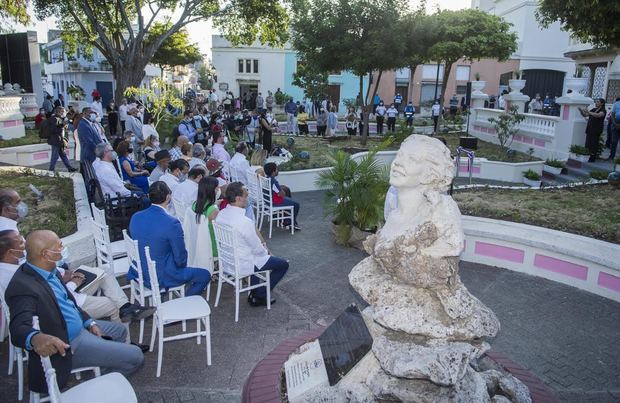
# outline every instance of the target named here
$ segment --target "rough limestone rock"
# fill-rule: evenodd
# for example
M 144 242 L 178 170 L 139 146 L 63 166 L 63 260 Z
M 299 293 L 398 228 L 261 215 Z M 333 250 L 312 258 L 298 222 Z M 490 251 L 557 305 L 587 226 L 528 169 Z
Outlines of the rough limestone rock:
M 509 399 L 504 396 L 500 395 L 496 395 L 492 397 L 491 402 L 492 403 L 511 403 L 510 399 Z
M 496 402 L 506 397 L 516 402 L 529 402 L 529 393 L 522 383 L 511 376 L 497 371 L 480 374 L 470 365 L 489 348 L 486 338 L 494 337 L 501 327 L 494 313 L 468 291 L 458 277 L 458 265 L 464 242 L 460 211 L 452 198 L 446 194 L 454 176 L 454 165 L 449 151 L 438 139 L 414 134 L 403 142 L 391 166 L 390 176 L 391 194 L 397 193 L 398 206 L 388 214 L 384 227 L 364 241 L 364 248 L 371 255 L 355 266 L 349 275 L 350 284 L 370 306 L 364 310 L 363 315 L 373 339 L 372 350 L 336 386 L 312 391 L 305 400 L 315 402 L 366 402 L 370 401 L 428 403 L 444 402 L 485 403 L 497 395 Z

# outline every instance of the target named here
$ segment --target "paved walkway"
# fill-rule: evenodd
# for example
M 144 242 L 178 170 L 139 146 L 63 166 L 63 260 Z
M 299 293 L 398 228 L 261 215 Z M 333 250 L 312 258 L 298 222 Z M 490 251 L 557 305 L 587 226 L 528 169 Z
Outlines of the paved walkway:
M 166 343 L 161 378 L 155 378 L 157 354 L 148 352 L 144 368 L 130 379 L 135 388 L 141 402 L 233 402 L 239 400 L 243 383 L 254 365 L 281 341 L 318 325 L 327 325 L 351 302 L 361 303 L 348 283 L 347 276 L 353 266 L 364 257 L 364 252 L 337 246 L 332 240 L 327 219 L 321 210 L 322 192 L 309 192 L 295 195 L 302 205 L 300 219 L 303 230 L 292 235 L 277 228 L 268 243 L 274 254 L 290 259 L 291 269 L 274 293 L 278 302 L 269 310 L 249 307 L 245 301 L 241 302 L 240 321 L 235 324 L 233 294 L 227 287 L 219 306 L 211 310 L 213 365 L 207 368 L 204 344 L 196 345 L 195 339 Z M 496 313 L 502 325 L 501 333 L 492 342 L 492 348 L 504 353 L 539 377 L 556 392 L 563 402 L 620 402 L 620 349 L 617 344 L 620 333 L 620 304 L 558 283 L 492 267 L 462 263 L 461 275 L 468 288 Z M 0 348 L 0 401 L 14 401 L 17 391 L 15 376 L 6 376 L 7 347 L 5 342 Z M 165 329 L 173 333 L 181 329 L 175 325 Z M 150 321 L 145 333 L 150 336 Z M 138 330 L 133 325 L 134 340 Z

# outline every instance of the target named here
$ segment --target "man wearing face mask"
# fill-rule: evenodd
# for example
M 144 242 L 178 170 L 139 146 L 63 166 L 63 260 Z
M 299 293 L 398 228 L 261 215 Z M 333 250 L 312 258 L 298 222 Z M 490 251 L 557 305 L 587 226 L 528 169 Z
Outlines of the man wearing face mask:
M 119 196 L 131 196 L 131 191 L 125 187 L 123 180 L 120 177 L 114 166 L 112 161 L 116 160 L 118 157 L 110 144 L 102 143 L 97 145 L 95 149 L 96 159 L 92 165 L 100 185 L 102 193 L 105 196 L 109 195 L 112 199 Z
M 207 176 L 206 166 L 199 165 L 190 169 L 188 173 L 188 178 L 184 181 L 178 184 L 172 191 L 172 196 L 174 200 L 189 206 L 196 201 L 198 189 L 198 184 L 202 178 Z M 177 212 L 180 214 L 184 214 L 184 212 Z
M 184 113 L 184 119 L 180 123 L 178 127 L 179 135 L 187 137 L 190 142 L 194 142 L 193 141 L 196 134 L 196 129 L 193 120 L 193 112 L 190 110 L 186 110 Z
M 163 175 L 161 176 L 159 180 L 165 182 L 172 191 L 181 183 L 186 180 L 188 175 L 189 169 L 189 164 L 186 160 L 182 159 L 178 159 L 169 163 L 168 171 Z
M 103 267 L 107 275 L 103 277 L 99 286 L 94 292 L 101 291 L 103 295 L 97 296 L 82 294 L 75 291 L 85 280 L 81 273 L 77 273 L 57 267 L 63 282 L 76 301 L 78 307 L 82 309 L 95 319 L 108 318 L 115 322 L 121 322 L 138 321 L 154 314 L 155 308 L 144 308 L 138 305 L 130 304 L 127 297 L 120 287 L 114 275 L 109 266 Z M 0 291 L 4 293 L 12 277 L 19 267 L 26 261 L 25 240 L 17 231 L 8 230 L 0 232 Z M 61 252 L 63 261 L 68 260 L 68 253 L 66 247 Z M 57 266 L 61 266 L 60 261 Z
M 27 262 L 20 266 L 7 286 L 6 300 L 11 312 L 10 331 L 12 344 L 29 351 L 29 389 L 34 392 L 43 393 L 47 392 L 47 385 L 40 358 L 49 356 L 56 371 L 57 381 L 61 388 L 65 386 L 73 368 L 96 366 L 107 372 L 119 372 L 127 376 L 136 371 L 143 363 L 144 358 L 140 347 L 124 343 L 128 332 L 122 324 L 105 321 L 95 321 L 84 311 L 80 309 L 75 299 L 62 281 L 57 269 L 57 263 L 62 257 L 63 246 L 59 237 L 51 231 L 39 230 L 30 233 L 26 240 Z M 38 316 L 40 331 L 33 328 L 33 316 Z M 108 336 L 113 340 L 106 340 L 101 336 Z
M 126 128 L 126 131 L 131 131 L 135 135 L 135 139 L 134 148 L 138 149 L 144 141 L 143 138 L 143 133 L 142 131 L 143 125 L 142 121 L 138 117 L 138 108 L 133 108 L 129 110 L 127 119 L 125 124 Z
M 147 209 L 135 213 L 131 218 L 129 228 L 132 238 L 138 242 L 141 257 L 143 277 L 146 285 L 150 285 L 146 258 L 144 250 L 147 245 L 150 249 L 150 255 L 156 264 L 160 287 L 167 288 L 188 284 L 185 296 L 201 295 L 208 285 L 211 277 L 210 271 L 198 268 L 187 267 L 188 254 L 185 246 L 184 235 L 181 224 L 178 219 L 167 213 L 168 207 L 171 202 L 172 193 L 169 187 L 162 180 L 152 184 L 149 190 L 149 195 L 152 205 Z M 132 267 L 127 276 L 129 280 L 138 278 L 138 274 Z
M 59 106 L 55 108 L 55 114 L 49 118 L 52 119 L 48 132 L 49 136 L 46 143 L 51 146 L 51 155 L 49 169 L 50 171 L 54 171 L 59 156 L 69 172 L 74 172 L 78 169 L 73 168 L 66 154 L 66 150 L 69 148 L 68 139 L 66 132 L 67 121 L 64 107 Z
M 223 132 L 215 133 L 214 132 L 213 136 L 212 157 L 216 159 L 225 163 L 229 163 L 231 159 L 230 154 L 225 150 L 224 145 L 226 142 L 226 138 Z
M 19 232 L 17 225 L 17 221 L 26 217 L 28 213 L 28 207 L 25 202 L 22 201 L 20 196 L 14 189 L 2 188 L 0 191 L 0 231 L 5 230 L 14 230 Z
M 96 122 L 97 114 L 91 111 L 89 107 L 82 110 L 82 115 L 87 119 L 81 118 L 77 129 L 78 133 L 78 137 L 80 144 L 80 161 L 87 161 L 92 164 L 96 160 L 95 149 L 96 145 L 103 142 L 103 140 L 99 134 L 97 128 L 93 125 Z

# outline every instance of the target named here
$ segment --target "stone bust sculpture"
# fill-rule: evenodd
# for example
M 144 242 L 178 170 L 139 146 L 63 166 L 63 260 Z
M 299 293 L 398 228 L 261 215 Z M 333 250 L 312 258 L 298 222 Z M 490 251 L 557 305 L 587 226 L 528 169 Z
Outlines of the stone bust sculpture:
M 434 288 L 454 282 L 458 267 L 458 257 L 462 250 L 464 241 L 459 210 L 453 199 L 446 194 L 454 176 L 454 165 L 449 151 L 445 145 L 436 138 L 420 135 L 412 135 L 405 140 L 391 165 L 390 182 L 398 191 L 398 208 L 389 215 L 383 228 L 366 244 L 367 250 L 379 263 L 386 272 L 409 284 L 424 288 Z

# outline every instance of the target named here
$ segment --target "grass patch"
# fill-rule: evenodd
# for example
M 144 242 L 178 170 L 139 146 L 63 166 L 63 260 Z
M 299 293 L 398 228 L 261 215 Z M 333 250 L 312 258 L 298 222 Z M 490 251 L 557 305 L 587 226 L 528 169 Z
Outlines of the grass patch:
M 453 196 L 460 208 L 462 214 L 503 220 L 539 226 L 594 238 L 614 243 L 620 244 L 620 204 L 616 203 L 620 196 L 620 191 L 608 185 L 590 185 L 558 189 L 528 190 L 492 189 L 473 189 L 456 191 Z
M 18 171 L 8 171 L 0 170 L 0 182 L 3 187 L 15 189 L 27 204 L 29 208 L 28 216 L 17 224 L 23 236 L 36 229 L 46 229 L 54 231 L 60 237 L 67 236 L 77 231 L 77 227 L 73 186 L 73 181 L 69 178 L 57 176 L 38 176 L 32 170 L 26 168 Z M 39 201 L 34 193 L 29 188 L 30 183 L 44 194 L 44 199 Z
M 315 137 L 294 137 L 295 142 L 292 148 L 286 145 L 286 141 L 289 136 L 283 135 L 273 135 L 273 143 L 290 151 L 293 155 L 293 159 L 286 163 L 279 165 L 279 170 L 283 172 L 287 171 L 329 167 L 334 164 L 329 157 L 330 152 L 335 149 L 350 148 L 368 150 L 379 145 L 384 138 L 373 138 L 369 137 L 366 146 L 360 146 L 360 136 L 351 139 L 334 141 L 330 144 L 328 141 Z M 308 151 L 311 157 L 307 160 L 303 160 L 298 157 L 300 151 Z M 398 149 L 398 145 L 394 147 L 389 147 L 386 149 Z
M 46 143 L 46 140 L 39 138 L 39 131 L 32 129 L 27 129 L 24 137 L 14 139 L 4 140 L 0 140 L 0 148 L 12 147 L 19 146 L 35 144 Z

